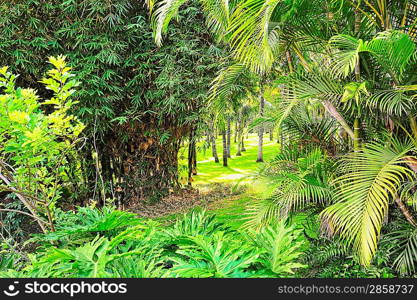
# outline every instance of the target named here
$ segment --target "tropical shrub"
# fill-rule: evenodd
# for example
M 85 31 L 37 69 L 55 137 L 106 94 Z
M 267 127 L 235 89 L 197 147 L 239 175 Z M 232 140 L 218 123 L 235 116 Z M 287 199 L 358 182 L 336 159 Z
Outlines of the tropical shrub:
M 0 123 L 0 190 L 15 193 L 19 199 L 37 222 L 44 232 L 48 230 L 54 230 L 54 211 L 62 193 L 62 187 L 67 179 L 68 165 L 68 154 L 72 151 L 84 126 L 75 116 L 71 115 L 69 111 L 76 102 L 71 98 L 78 83 L 70 72 L 71 68 L 66 65 L 65 58 L 61 56 L 56 58 L 49 58 L 49 62 L 54 68 L 48 71 L 47 76 L 41 81 L 52 94 L 49 99 L 41 100 L 34 89 L 23 89 L 16 86 L 17 76 L 9 72 L 7 67 L 0 68 Z M 50 112 L 46 114 L 42 109 Z
M 260 232 L 241 232 L 229 229 L 204 211 L 196 211 L 178 218 L 176 223 L 165 228 L 155 221 L 138 220 L 134 215 L 110 209 L 80 208 L 80 216 L 89 215 L 88 219 L 82 225 L 81 217 L 71 230 L 68 225 L 57 227 L 57 231 L 41 236 L 37 236 L 31 241 L 38 244 L 36 251 L 29 254 L 29 262 L 24 261 L 20 268 L 11 268 L 10 258 L 6 260 L 0 274 L 4 277 L 143 277 L 230 278 L 253 277 L 282 277 L 294 274 L 294 270 L 305 266 L 297 262 L 302 256 L 304 243 L 300 231 L 292 227 L 286 227 L 282 221 L 277 227 L 267 228 Z M 114 216 L 121 216 L 117 226 L 115 228 Z M 68 224 L 78 217 L 68 219 Z
M 332 199 L 333 191 L 330 181 L 332 176 L 331 167 L 332 163 L 322 151 L 318 148 L 308 149 L 300 149 L 298 145 L 293 145 L 282 149 L 281 153 L 274 158 L 271 162 L 267 163 L 266 167 L 261 171 L 260 175 L 268 184 L 269 195 L 248 207 L 248 221 L 246 225 L 250 227 L 261 226 L 273 222 L 277 222 L 280 218 L 288 216 L 289 213 L 305 208 L 312 205 L 324 207 Z
M 294 276 L 296 270 L 307 267 L 307 265 L 298 262 L 304 254 L 303 249 L 306 245 L 306 242 L 301 230 L 294 227 L 296 225 L 286 226 L 286 220 L 281 220 L 268 227 L 264 227 L 258 232 L 251 233 L 252 241 L 258 250 L 259 256 L 257 260 L 262 266 L 258 273 L 270 277 Z

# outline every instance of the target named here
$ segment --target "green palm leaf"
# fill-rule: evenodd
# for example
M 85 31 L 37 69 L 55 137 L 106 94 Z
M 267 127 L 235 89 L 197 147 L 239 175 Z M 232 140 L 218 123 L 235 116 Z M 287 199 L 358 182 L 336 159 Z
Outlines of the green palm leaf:
M 416 273 L 417 253 L 417 228 L 414 227 L 408 224 L 404 224 L 403 228 L 397 231 L 390 233 L 387 238 L 384 242 L 390 245 L 389 251 L 391 256 L 395 257 L 393 264 L 397 271 L 399 271 L 403 275 L 410 275 Z
M 187 0 L 161 0 L 155 4 L 153 0 L 149 6 L 152 16 L 151 20 L 155 41 L 158 46 L 162 46 L 162 36 L 167 32 L 168 26 L 171 20 L 178 15 L 179 8 L 187 2 Z M 227 31 L 229 20 L 229 13 L 231 9 L 229 2 L 229 0 L 200 0 L 206 17 L 206 21 L 208 26 L 215 35 L 220 39 Z
M 274 61 L 273 46 L 277 39 L 276 32 L 273 32 L 270 27 L 270 20 L 275 8 L 282 0 L 245 0 L 237 5 L 231 17 L 229 28 L 230 38 L 230 43 L 237 60 L 245 64 L 248 68 L 256 73 L 264 73 L 270 69 Z
M 388 145 L 373 143 L 366 145 L 362 153 L 352 153 L 343 159 L 345 175 L 338 178 L 335 183 L 338 187 L 336 195 L 336 203 L 324 210 L 321 215 L 323 223 L 330 234 L 339 234 L 348 244 L 352 244 L 363 265 L 369 265 L 376 251 L 383 220 L 387 213 L 389 201 L 395 196 L 399 187 L 404 179 L 412 176 L 412 172 L 403 163 L 405 158 L 410 157 L 406 154 L 414 147 L 410 144 L 402 144 L 394 140 Z

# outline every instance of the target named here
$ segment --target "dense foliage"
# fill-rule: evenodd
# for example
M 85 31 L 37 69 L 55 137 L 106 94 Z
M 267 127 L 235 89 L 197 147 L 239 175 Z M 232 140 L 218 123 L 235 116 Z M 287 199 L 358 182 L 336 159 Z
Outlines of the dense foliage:
M 134 214 L 118 211 L 108 207 L 101 210 L 89 208 L 81 208 L 76 212 L 62 212 L 59 216 L 57 231 L 49 234 L 36 236 L 33 240 L 40 244 L 39 251 L 30 255 L 28 261 L 22 259 L 17 271 L 16 264 L 12 270 L 7 263 L 1 269 L 1 276 L 26 277 L 131 277 L 139 278 L 160 277 L 176 277 L 199 278 L 212 277 L 223 278 L 262 277 L 290 276 L 298 268 L 306 266 L 295 261 L 301 257 L 304 242 L 300 231 L 292 227 L 286 228 L 283 221 L 260 232 L 240 232 L 231 229 L 203 211 L 196 211 L 178 218 L 172 226 L 164 227 L 157 222 L 137 219 Z M 2 261 L 6 259 L 3 254 Z
M 295 276 L 318 277 L 377 277 L 416 276 L 417 254 L 417 75 L 417 2 L 413 0 L 241 0 L 164 0 L 146 1 L 18 0 L 0 4 L 0 65 L 9 65 L 0 69 L 0 175 L 1 227 L 0 275 L 15 277 L 282 277 Z M 235 184 L 245 181 L 241 171 L 230 167 L 236 159 L 244 159 L 249 134 L 256 135 L 256 155 L 251 162 L 259 168 L 247 190 L 265 189 L 249 196 L 248 206 L 237 213 L 244 225 L 233 227 L 231 218 L 224 222 L 210 212 L 194 211 L 165 224 L 165 219 L 140 218 L 124 209 L 146 210 L 153 201 L 171 213 L 177 203 L 174 197 L 199 198 L 199 191 L 193 189 L 193 181 L 199 173 L 198 156 L 211 148 L 214 163 L 223 172 L 236 171 Z M 266 161 L 264 151 L 265 133 L 274 144 L 274 159 Z M 25 217 L 31 217 L 44 233 L 23 227 L 34 225 Z M 44 75 L 47 56 L 53 68 Z M 222 143 L 221 166 L 216 142 Z M 215 193 L 210 181 L 205 183 L 209 193 Z
M 58 0 L 50 1 L 29 0 L 3 2 L 0 6 L 0 65 L 8 65 L 13 72 L 20 75 L 17 82 L 21 85 L 38 89 L 40 96 L 50 95 L 38 82 L 46 67 L 45 58 L 50 56 L 65 55 L 76 72 L 77 79 L 82 85 L 75 96 L 79 104 L 72 111 L 88 126 L 85 131 L 88 139 L 81 164 L 85 183 L 71 191 L 74 198 L 91 197 L 95 200 L 118 199 L 120 206 L 129 200 L 151 194 L 158 198 L 167 193 L 169 189 L 178 186 L 177 167 L 177 154 L 182 140 L 188 137 L 189 132 L 199 126 L 199 117 L 206 103 L 205 94 L 218 67 L 216 63 L 221 56 L 221 51 L 212 44 L 203 25 L 199 21 L 200 15 L 197 9 L 191 5 L 185 12 L 186 16 L 181 18 L 181 26 L 171 29 L 169 43 L 158 49 L 154 46 L 146 9 L 140 1 L 76 1 Z M 98 172 L 101 176 L 98 184 L 96 178 Z

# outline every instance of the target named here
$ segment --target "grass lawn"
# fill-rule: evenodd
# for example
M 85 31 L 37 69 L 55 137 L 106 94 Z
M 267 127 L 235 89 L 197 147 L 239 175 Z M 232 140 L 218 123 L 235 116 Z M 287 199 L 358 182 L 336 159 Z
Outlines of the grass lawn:
M 220 163 L 215 163 L 214 159 L 211 155 L 211 148 L 203 151 L 203 143 L 199 143 L 197 156 L 198 160 L 198 175 L 193 177 L 193 185 L 199 189 L 209 191 L 215 183 L 224 183 L 232 186 L 240 184 L 246 184 L 247 188 L 245 193 L 227 197 L 208 205 L 206 209 L 215 214 L 217 219 L 231 227 L 237 230 L 245 221 L 245 211 L 247 206 L 253 201 L 263 196 L 261 194 L 264 189 L 259 182 L 255 183 L 251 180 L 251 175 L 256 174 L 259 168 L 263 166 L 263 163 L 256 163 L 257 153 L 258 138 L 256 134 L 252 134 L 247 138 L 245 145 L 247 151 L 242 153 L 240 157 L 234 155 L 237 149 L 236 144 L 233 143 L 231 149 L 232 157 L 229 161 L 229 167 L 223 167 L 222 162 L 222 141 L 220 137 L 216 142 Z M 264 142 L 264 159 L 266 162 L 276 156 L 279 151 L 279 144 L 275 141 L 270 141 L 269 136 L 265 135 Z M 180 163 L 183 169 L 187 170 L 187 149 L 185 147 L 180 154 Z M 303 214 L 297 214 L 292 220 L 293 223 L 301 225 L 306 222 L 307 215 Z M 174 221 L 178 214 L 173 214 L 161 218 L 161 220 L 168 221 Z M 312 235 L 317 233 L 311 233 Z
M 231 149 L 232 158 L 228 158 L 228 167 L 223 167 L 222 162 L 222 141 L 219 137 L 216 142 L 220 163 L 215 163 L 211 152 L 211 148 L 203 150 L 203 143 L 199 143 L 197 157 L 198 163 L 197 167 L 198 171 L 198 175 L 193 177 L 194 181 L 193 182 L 194 185 L 204 185 L 212 183 L 225 183 L 232 184 L 237 183 L 248 178 L 258 170 L 263 164 L 261 163 L 256 163 L 258 139 L 257 134 L 251 134 L 245 141 L 245 146 L 246 150 L 240 157 L 235 155 L 237 151 L 237 145 L 232 142 Z M 275 141 L 270 141 L 269 136 L 265 135 L 264 138 L 264 160 L 267 161 L 271 159 L 277 155 L 279 150 L 279 144 Z M 182 158 L 180 162 L 184 169 L 187 163 L 186 159 L 187 149 L 183 149 L 180 155 Z
M 237 148 L 236 144 L 232 142 L 231 149 L 232 158 L 228 160 L 229 167 L 223 167 L 222 162 L 222 142 L 221 137 L 217 139 L 216 143 L 220 161 L 220 163 L 215 163 L 211 152 L 211 148 L 203 150 L 203 142 L 198 144 L 198 153 L 197 155 L 198 163 L 197 167 L 198 171 L 198 175 L 193 177 L 193 185 L 201 190 L 206 189 L 210 189 L 210 186 L 215 183 L 225 183 L 233 186 L 235 184 L 250 183 L 251 175 L 255 174 L 263 165 L 263 163 L 256 163 L 258 140 L 257 134 L 251 134 L 245 141 L 246 152 L 242 152 L 242 156 L 236 156 Z M 248 191 L 242 195 L 228 197 L 218 202 L 214 205 L 207 208 L 216 214 L 217 218 L 221 221 L 234 228 L 238 228 L 244 222 L 245 208 L 256 196 L 256 187 L 250 185 Z M 264 160 L 267 161 L 275 157 L 279 151 L 279 144 L 275 141 L 270 141 L 269 135 L 264 135 Z M 180 154 L 180 166 L 186 170 L 187 162 L 187 149 L 183 148 Z

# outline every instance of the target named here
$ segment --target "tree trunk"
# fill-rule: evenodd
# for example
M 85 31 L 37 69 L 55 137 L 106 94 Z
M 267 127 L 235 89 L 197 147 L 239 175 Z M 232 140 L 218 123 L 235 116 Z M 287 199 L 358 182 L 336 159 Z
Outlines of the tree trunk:
M 112 174 L 110 178 L 104 178 L 105 182 L 109 182 L 113 176 L 119 179 L 115 183 L 115 190 L 118 194 L 121 200 L 121 205 L 136 203 L 140 201 L 147 200 L 151 202 L 156 202 L 167 195 L 174 190 L 180 187 L 178 175 L 178 153 L 184 136 L 190 134 L 189 129 L 182 127 L 171 127 L 169 123 L 161 125 L 164 130 L 171 133 L 171 137 L 163 143 L 160 143 L 159 134 L 161 127 L 155 128 L 150 121 L 146 122 L 133 124 L 128 124 L 118 127 L 116 131 L 104 137 L 106 142 L 100 144 L 100 155 L 108 155 L 112 157 Z M 144 136 L 143 132 L 150 133 Z M 103 172 L 104 175 L 110 172 Z M 119 135 L 123 131 L 123 136 Z
M 226 167 L 228 166 L 228 156 L 227 143 L 226 130 L 222 130 L 222 134 L 223 148 L 223 166 Z
M 195 163 L 194 164 L 195 156 L 195 138 L 194 129 L 192 129 L 190 133 L 189 139 L 188 156 L 188 185 L 191 186 L 193 181 L 192 177 L 194 173 L 194 169 Z
M 355 152 L 359 152 L 361 148 L 360 128 L 360 122 L 359 118 L 355 118 L 354 123 L 354 130 L 353 147 Z
M 237 119 L 235 123 L 234 139 L 234 143 L 236 144 L 238 140 L 238 132 L 239 128 L 238 130 L 239 125 L 239 121 Z
M 242 156 L 241 152 L 242 148 L 242 136 L 243 138 L 242 129 L 242 123 L 239 117 L 238 120 L 236 122 L 237 126 L 236 127 L 237 143 L 237 151 L 236 156 Z
M 196 149 L 197 149 L 196 145 L 196 141 L 194 141 L 193 144 L 194 144 L 193 147 L 193 153 L 192 151 L 193 158 L 192 173 L 194 176 L 198 175 L 197 168 L 197 153 Z
M 398 206 L 400 210 L 401 211 L 408 222 L 415 227 L 417 226 L 417 222 L 415 220 L 413 216 L 409 210 L 399 197 L 396 197 L 395 201 Z
M 354 150 L 355 152 L 359 152 L 361 148 L 360 133 L 361 128 L 359 116 L 357 116 L 354 121 L 354 135 L 353 142 Z M 360 12 L 357 8 L 355 11 L 355 24 L 354 33 L 358 35 L 360 31 L 361 23 L 361 14 Z M 358 58 L 358 60 L 355 66 L 355 78 L 358 83 L 360 82 L 361 76 L 360 60 Z
M 241 152 L 246 152 L 246 149 L 244 143 L 245 138 L 243 133 L 242 135 L 241 144 Z
M 219 163 L 219 159 L 217 151 L 216 138 L 216 133 L 211 132 L 210 135 L 211 140 L 212 154 L 213 158 L 214 156 L 215 163 Z
M 258 154 L 256 162 L 263 162 L 263 141 L 264 127 L 262 123 L 260 126 L 259 124 L 258 135 Z M 265 101 L 262 90 L 259 98 L 260 102 L 259 115 L 261 118 L 264 116 L 264 111 Z
M 270 131 L 270 141 L 272 142 L 274 138 L 274 133 L 272 128 Z
M 231 121 L 230 117 L 228 117 L 227 122 L 227 157 L 230 158 L 231 158 Z

